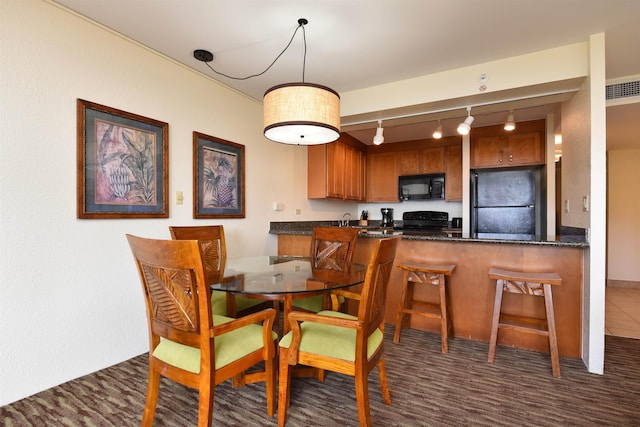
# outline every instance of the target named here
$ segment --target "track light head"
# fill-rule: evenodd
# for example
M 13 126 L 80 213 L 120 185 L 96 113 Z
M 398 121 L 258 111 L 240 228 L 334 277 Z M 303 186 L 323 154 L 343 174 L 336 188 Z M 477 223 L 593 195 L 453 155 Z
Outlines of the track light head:
M 458 133 L 462 135 L 466 135 L 470 133 L 471 125 L 474 120 L 473 116 L 470 115 L 471 107 L 467 107 L 468 116 L 467 117 L 458 127 L 457 129 Z
M 504 130 L 507 131 L 513 131 L 515 128 L 516 127 L 514 119 L 513 111 L 510 111 L 506 122 L 504 126 Z
M 440 122 L 440 120 L 438 120 L 438 125 L 436 129 L 434 131 L 432 135 L 433 138 L 436 139 L 441 139 L 443 135 L 442 130 L 442 126 Z
M 381 145 L 384 141 L 382 124 L 382 120 L 378 120 L 378 128 L 376 129 L 376 133 L 373 139 L 373 143 L 376 145 Z

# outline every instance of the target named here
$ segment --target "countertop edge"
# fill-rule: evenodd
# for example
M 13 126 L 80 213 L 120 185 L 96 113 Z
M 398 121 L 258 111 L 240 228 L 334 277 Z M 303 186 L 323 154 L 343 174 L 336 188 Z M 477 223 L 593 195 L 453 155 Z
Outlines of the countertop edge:
M 358 237 L 365 238 L 387 238 L 397 236 L 401 236 L 402 240 L 423 241 L 433 241 L 475 243 L 508 244 L 563 247 L 584 248 L 588 248 L 589 245 L 582 235 L 567 235 L 559 236 L 554 240 L 539 239 L 534 236 L 530 239 L 521 239 L 517 238 L 511 239 L 504 238 L 456 236 L 454 232 L 443 235 L 430 235 L 423 233 L 400 232 L 396 231 L 392 232 L 368 231 L 364 228 Z M 292 227 L 290 222 L 286 228 L 273 227 L 273 222 L 268 234 L 277 235 L 290 235 L 311 236 L 313 226 L 304 225 L 299 228 Z

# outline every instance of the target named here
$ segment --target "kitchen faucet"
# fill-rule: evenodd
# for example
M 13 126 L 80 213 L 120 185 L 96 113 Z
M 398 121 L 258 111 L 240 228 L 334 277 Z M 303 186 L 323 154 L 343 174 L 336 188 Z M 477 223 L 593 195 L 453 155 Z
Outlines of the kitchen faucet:
M 348 227 L 351 219 L 351 215 L 350 213 L 346 213 L 342 215 L 342 220 L 339 225 L 341 227 Z

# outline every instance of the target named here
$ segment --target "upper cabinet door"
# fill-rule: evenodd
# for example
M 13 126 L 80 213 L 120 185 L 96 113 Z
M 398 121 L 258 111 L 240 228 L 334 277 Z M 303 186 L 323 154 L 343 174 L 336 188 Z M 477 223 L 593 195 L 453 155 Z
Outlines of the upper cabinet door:
M 338 141 L 326 145 L 327 165 L 327 181 L 326 185 L 327 191 L 327 197 L 334 198 L 345 198 L 345 176 L 346 154 L 345 145 Z
M 359 201 L 365 201 L 365 180 L 366 156 L 364 152 L 347 145 L 345 148 L 346 159 L 345 164 L 345 199 Z
M 446 146 L 446 169 L 445 192 L 445 199 L 448 201 L 462 201 L 462 149 L 461 145 Z
M 517 134 L 508 136 L 508 157 L 506 160 L 508 164 L 515 165 L 544 164 L 544 145 L 542 142 L 541 134 L 538 132 L 528 132 L 530 133 Z
M 369 153 L 367 157 L 367 202 L 398 202 L 398 152 L 392 152 L 373 153 Z
M 445 173 L 445 147 L 437 147 L 435 148 L 424 149 L 422 153 L 422 157 L 423 173 L 431 174 L 436 173 Z
M 503 166 L 505 147 L 505 139 L 501 136 L 479 136 L 472 139 L 470 164 L 472 168 L 492 167 Z

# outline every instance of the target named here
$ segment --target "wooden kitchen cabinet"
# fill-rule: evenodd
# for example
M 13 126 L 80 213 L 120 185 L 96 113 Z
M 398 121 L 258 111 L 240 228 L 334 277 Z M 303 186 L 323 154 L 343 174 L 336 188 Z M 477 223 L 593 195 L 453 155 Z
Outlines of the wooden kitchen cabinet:
M 445 196 L 446 201 L 462 201 L 462 149 L 461 145 L 446 146 L 446 161 Z
M 398 151 L 398 161 L 399 175 L 429 174 L 436 173 L 445 173 L 445 151 L 444 147 L 435 147 L 418 150 Z
M 506 167 L 545 164 L 545 124 L 543 119 L 538 121 L 518 123 L 516 131 L 507 132 L 500 126 L 492 126 L 474 129 L 471 136 L 471 168 L 485 168 Z
M 345 145 L 345 199 L 359 201 L 364 201 L 366 193 L 366 154 L 362 151 L 348 145 Z
M 368 153 L 367 158 L 367 183 L 366 190 L 368 202 L 398 202 L 398 153 L 394 151 L 374 153 Z
M 340 139 L 332 143 L 308 146 L 308 192 L 307 197 L 311 199 L 321 199 L 325 198 L 342 199 L 365 201 L 365 173 L 366 157 L 364 151 L 359 145 L 365 146 L 350 136 L 342 133 Z

